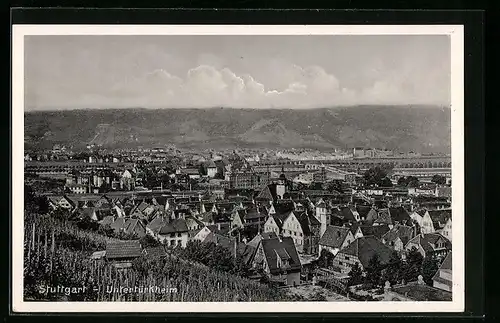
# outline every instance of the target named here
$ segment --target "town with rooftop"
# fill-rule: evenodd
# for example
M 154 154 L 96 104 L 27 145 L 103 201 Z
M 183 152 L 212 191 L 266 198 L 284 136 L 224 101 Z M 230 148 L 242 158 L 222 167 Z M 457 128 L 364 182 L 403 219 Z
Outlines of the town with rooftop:
M 313 149 L 199 149 L 178 147 L 174 144 L 126 149 L 112 149 L 92 144 L 80 149 L 55 143 L 52 149 L 25 151 L 24 162 L 24 300 L 103 301 L 163 301 L 186 302 L 225 301 L 452 301 L 452 261 L 451 156 L 362 147 L 317 151 Z

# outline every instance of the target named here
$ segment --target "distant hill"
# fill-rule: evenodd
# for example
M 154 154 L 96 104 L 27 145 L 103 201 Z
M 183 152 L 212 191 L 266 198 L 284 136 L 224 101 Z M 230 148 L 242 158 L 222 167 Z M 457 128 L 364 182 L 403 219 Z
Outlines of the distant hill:
M 222 108 L 200 109 L 164 109 L 158 110 L 136 109 L 80 110 L 25 112 L 25 145 L 27 149 L 33 147 L 50 148 L 55 142 L 78 147 L 91 143 L 111 148 L 134 147 L 140 145 L 157 145 L 174 144 L 180 147 L 199 147 L 228 148 L 236 147 L 297 148 L 310 148 L 325 149 L 353 147 L 355 146 L 397 149 L 402 151 L 439 152 L 449 153 L 451 148 L 451 113 L 449 108 L 411 106 L 406 107 L 394 106 L 356 106 L 351 107 L 298 110 L 286 109 L 242 109 Z

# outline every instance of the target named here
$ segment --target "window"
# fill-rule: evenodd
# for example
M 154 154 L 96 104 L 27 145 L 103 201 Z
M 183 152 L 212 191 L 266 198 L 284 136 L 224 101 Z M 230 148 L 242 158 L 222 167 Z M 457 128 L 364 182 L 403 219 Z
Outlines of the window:
M 176 237 L 175 236 L 175 233 L 171 233 L 170 236 L 172 238 Z
M 171 243 L 171 245 L 175 247 L 176 245 L 176 240 L 172 240 Z
M 177 233 L 177 237 L 181 237 L 183 235 L 181 233 Z
M 349 256 L 345 256 L 345 260 L 349 260 Z

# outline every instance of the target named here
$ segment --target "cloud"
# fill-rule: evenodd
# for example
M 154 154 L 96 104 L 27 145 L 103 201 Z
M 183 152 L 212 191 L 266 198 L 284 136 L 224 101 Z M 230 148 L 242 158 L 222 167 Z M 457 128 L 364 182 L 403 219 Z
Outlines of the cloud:
M 395 75 L 377 81 L 367 88 L 358 91 L 340 86 L 340 82 L 335 76 L 319 66 L 309 66 L 303 67 L 292 64 L 281 67 L 280 71 L 284 86 L 279 89 L 270 89 L 247 73 L 239 75 L 228 68 L 218 68 L 212 65 L 202 64 L 187 71 L 184 76 L 176 76 L 163 69 L 157 69 L 138 77 L 124 80 L 99 93 L 86 93 L 80 97 L 73 95 L 73 99 L 92 105 L 123 107 L 139 106 L 156 108 L 161 107 L 208 107 L 223 106 L 239 108 L 307 108 L 362 104 L 408 104 L 408 98 L 412 99 L 418 98 L 415 91 L 420 90 L 413 84 L 410 75 L 399 76 Z M 39 94 L 37 99 L 42 100 Z

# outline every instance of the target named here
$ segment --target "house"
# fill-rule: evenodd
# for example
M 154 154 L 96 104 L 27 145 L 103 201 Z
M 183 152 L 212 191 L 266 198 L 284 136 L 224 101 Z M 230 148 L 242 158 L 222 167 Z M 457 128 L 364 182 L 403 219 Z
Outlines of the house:
M 206 165 L 206 173 L 208 177 L 213 178 L 216 176 L 217 172 L 217 167 L 214 161 L 209 161 Z
M 390 213 L 388 208 L 383 208 L 385 209 L 379 209 L 378 212 L 377 217 L 373 222 L 373 224 L 374 226 L 379 225 L 387 225 L 391 227 L 392 227 L 393 224 Z
M 66 195 L 62 195 L 64 196 L 49 196 L 48 199 L 49 204 L 53 209 L 57 209 L 58 208 L 67 210 L 71 211 L 75 209 L 76 205 L 76 203 Z
M 426 214 L 427 210 L 422 208 L 421 208 L 414 210 L 410 215 L 411 219 L 417 223 L 420 227 L 422 227 L 423 219 Z
M 146 229 L 146 233 L 156 238 L 160 229 L 165 225 L 167 224 L 167 220 L 164 218 L 160 216 L 158 217 L 157 217 L 147 224 Z
M 94 221 L 98 221 L 98 217 L 96 211 L 97 210 L 93 207 L 86 207 L 88 208 L 83 208 L 77 211 L 78 213 L 78 217 L 81 219 L 89 219 Z
M 263 202 L 271 202 L 277 199 L 276 198 L 275 190 L 271 190 L 272 186 L 270 185 L 265 185 L 260 191 L 255 199 L 257 201 L 262 203 Z
M 135 237 L 140 238 L 144 237 L 146 234 L 146 227 L 141 220 L 137 219 L 127 219 L 123 227 L 123 229 L 124 233 Z
M 242 229 L 244 226 L 244 220 L 245 212 L 242 212 L 242 210 L 234 210 L 231 214 L 232 219 L 231 220 L 231 228 L 238 228 Z
M 141 256 L 142 254 L 142 249 L 140 244 L 138 240 L 127 240 L 125 241 L 108 241 L 106 245 L 106 251 L 105 256 L 107 261 L 111 262 L 116 268 L 120 269 L 124 269 L 132 267 L 132 261 Z
M 452 252 L 448 252 L 448 253 L 444 259 L 435 275 L 432 277 L 433 283 L 433 287 L 450 292 L 452 292 L 452 285 L 453 287 L 452 278 Z
M 320 221 L 314 216 L 307 211 L 301 212 L 294 212 L 299 222 L 303 235 L 303 239 L 301 241 L 299 233 L 299 238 L 296 238 L 297 243 L 299 244 L 298 251 L 304 254 L 311 254 L 315 255 L 319 253 L 319 241 L 321 237 L 320 233 L 321 225 Z M 285 227 L 287 223 L 285 220 L 284 227 Z
M 270 216 L 269 216 L 267 220 L 264 224 L 264 232 L 267 233 L 273 232 L 277 235 L 281 235 L 282 231 L 283 221 L 287 214 L 274 214 Z
M 265 224 L 267 218 L 267 214 L 261 208 L 257 207 L 253 207 L 248 209 L 247 209 L 244 215 L 243 223 L 249 225 L 253 224 L 256 225 L 261 224 Z
M 197 219 L 193 216 L 187 216 L 185 217 L 186 225 L 187 226 L 189 231 L 198 230 L 204 227 L 205 226 L 204 223 Z
M 64 186 L 72 193 L 75 194 L 84 194 L 88 193 L 88 185 L 86 184 L 73 183 L 69 183 Z
M 212 233 L 212 231 L 206 226 L 202 228 L 197 230 L 193 230 L 188 232 L 188 238 L 193 241 L 196 240 L 202 242 L 203 242 L 210 233 Z
M 103 227 L 108 226 L 112 226 L 110 225 L 114 222 L 115 218 L 112 216 L 108 216 L 104 217 L 100 222 L 100 225 Z
M 112 223 L 111 223 L 110 227 L 114 230 L 115 234 L 119 234 L 121 232 L 125 230 L 125 225 L 126 221 L 125 218 L 118 218 Z
M 120 188 L 123 190 L 134 190 L 135 188 L 135 182 L 136 174 L 135 170 L 127 169 L 122 172 L 122 173 L 120 177 Z
M 408 242 L 411 239 L 415 236 L 415 228 L 413 227 L 396 224 L 394 227 L 384 234 L 381 238 L 382 243 L 390 247 L 396 251 L 401 252 L 404 250 L 404 247 Z
M 237 239 L 235 238 L 231 238 L 217 233 L 211 232 L 210 232 L 202 242 L 205 243 L 213 243 L 217 246 L 220 246 L 227 250 L 231 255 L 232 257 L 236 257 L 237 247 Z
M 358 205 L 355 207 L 357 212 L 359 215 L 360 221 L 366 221 L 375 218 L 377 214 L 376 210 L 370 205 L 371 206 L 365 205 Z
M 197 179 L 201 178 L 199 169 L 195 168 L 181 168 L 177 170 L 176 174 L 180 175 L 181 176 L 186 176 L 190 179 Z
M 378 239 L 372 236 L 367 236 L 365 237 L 357 238 L 346 247 L 339 251 L 333 260 L 333 270 L 347 275 L 355 264 L 359 264 L 362 270 L 366 270 L 369 266 L 370 261 L 376 254 L 382 266 L 390 263 L 392 256 L 393 250 L 385 245 Z
M 360 221 L 361 220 L 359 214 L 356 209 L 355 206 L 345 206 L 340 208 L 341 214 L 342 217 L 346 220 L 352 223 L 355 223 Z
M 338 251 L 348 246 L 351 242 L 355 240 L 354 236 L 349 228 L 345 227 L 335 226 L 330 225 L 326 229 L 325 233 L 321 237 L 319 241 L 319 256 L 324 249 L 334 255 L 338 254 Z
M 450 240 L 452 233 L 452 209 L 444 209 L 442 210 L 430 210 L 425 213 L 422 220 L 422 225 L 421 232 L 425 233 L 441 232 L 443 235 Z
M 321 198 L 320 198 L 314 207 L 315 209 L 315 213 L 316 217 L 321 224 L 320 231 L 320 236 L 323 236 L 327 228 L 327 227 L 330 223 L 330 215 L 327 210 L 327 206 L 323 199 Z
M 418 252 L 420 252 L 424 258 L 428 256 L 434 255 L 438 257 L 438 258 L 442 258 L 452 249 L 452 245 L 450 241 L 442 235 L 438 233 L 426 233 L 428 234 L 421 233 L 408 241 L 408 242 L 405 246 L 405 250 L 408 251 L 412 250 L 412 248 L 416 248 Z
M 157 236 L 158 236 L 159 241 L 169 247 L 181 246 L 182 248 L 186 247 L 188 240 L 188 234 L 189 230 L 184 219 L 175 219 L 170 222 L 162 227 L 159 231 Z
M 264 232 L 273 232 L 284 237 L 291 237 L 291 238 L 299 252 L 317 253 L 319 247 L 315 247 L 319 241 L 320 222 L 313 216 L 310 216 L 306 213 L 298 213 L 291 211 L 286 214 L 280 214 L 282 215 L 275 214 L 268 218 L 268 219 L 264 225 Z M 315 237 L 318 241 L 313 241 Z M 303 247 L 306 243 L 306 248 Z
M 366 236 L 373 236 L 377 238 L 377 239 L 381 239 L 381 237 L 391 229 L 391 226 L 387 225 L 388 224 L 372 225 L 358 224 L 354 224 L 350 226 L 351 233 L 352 232 L 354 236 L 354 238 L 356 238 Z
M 391 222 L 392 225 L 400 224 L 403 225 L 407 225 L 411 223 L 411 218 L 407 211 L 401 206 L 397 207 L 391 207 L 388 209 L 390 214 Z
M 271 239 L 278 238 L 278 235 L 274 232 L 269 232 L 265 233 L 259 233 L 251 240 L 246 244 L 249 245 L 257 249 L 262 239 Z
M 275 237 L 277 238 L 263 239 L 260 242 L 254 258 L 254 268 L 260 269 L 268 276 L 271 281 L 291 286 L 298 285 L 300 284 L 300 279 L 301 265 L 299 257 L 292 238 L 290 237 Z
M 450 186 L 436 186 L 435 191 L 435 196 L 438 197 L 445 197 L 449 199 L 451 199 L 452 189 Z

